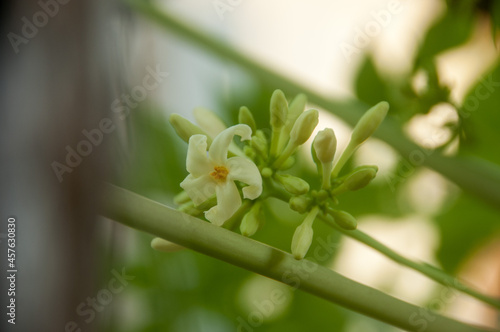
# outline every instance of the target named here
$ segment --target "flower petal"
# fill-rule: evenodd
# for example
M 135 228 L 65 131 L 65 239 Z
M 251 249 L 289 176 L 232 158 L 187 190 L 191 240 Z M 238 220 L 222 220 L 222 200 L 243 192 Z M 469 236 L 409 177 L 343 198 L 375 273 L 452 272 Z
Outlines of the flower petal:
M 205 213 L 205 216 L 209 221 L 218 226 L 221 226 L 227 220 L 239 209 L 242 204 L 241 198 L 235 183 L 229 180 L 222 183 L 217 184 L 216 189 L 217 205 L 213 207 Z
M 195 205 L 199 205 L 211 197 L 215 194 L 216 190 L 215 191 L 216 184 L 212 177 L 208 174 L 198 177 L 194 177 L 193 175 L 189 174 L 181 183 L 180 185 L 186 192 L 192 200 Z
M 195 119 L 199 126 L 212 138 L 214 138 L 220 133 L 227 128 L 227 127 L 219 117 L 212 111 L 202 107 L 198 107 L 193 110 Z
M 250 160 L 246 158 L 242 157 L 232 157 L 227 161 L 227 165 L 229 170 L 229 180 L 237 180 L 249 185 L 249 186 L 243 188 L 243 192 L 244 198 L 253 199 L 257 198 L 262 192 L 262 179 L 259 171 L 256 165 Z
M 251 138 L 252 130 L 248 125 L 243 124 L 239 124 L 228 128 L 223 131 L 215 137 L 210 147 L 209 152 L 209 157 L 212 162 L 219 165 L 225 165 L 227 160 L 227 155 L 229 146 L 232 141 L 235 135 L 241 136 L 242 140 L 247 140 Z
M 207 137 L 203 135 L 192 135 L 189 140 L 186 163 L 186 167 L 187 171 L 195 177 L 198 177 L 209 173 L 213 168 L 208 159 L 207 152 L 206 153 L 207 145 Z

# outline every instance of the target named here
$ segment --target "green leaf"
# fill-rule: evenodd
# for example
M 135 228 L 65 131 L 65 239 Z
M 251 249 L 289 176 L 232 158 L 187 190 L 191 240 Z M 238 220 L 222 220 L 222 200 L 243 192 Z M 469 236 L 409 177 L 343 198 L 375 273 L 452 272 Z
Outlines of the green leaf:
M 368 56 L 363 63 L 360 68 L 357 75 L 355 89 L 356 94 L 359 99 L 365 102 L 369 105 L 374 105 L 383 100 L 389 100 L 388 96 L 387 89 L 386 85 L 381 76 L 378 72 L 373 62 L 372 58 Z

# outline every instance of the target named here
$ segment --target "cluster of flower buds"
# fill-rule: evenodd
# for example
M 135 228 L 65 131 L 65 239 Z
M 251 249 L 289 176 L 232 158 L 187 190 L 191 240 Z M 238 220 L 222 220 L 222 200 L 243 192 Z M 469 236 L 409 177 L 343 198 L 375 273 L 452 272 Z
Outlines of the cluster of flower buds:
M 377 166 L 360 166 L 340 177 L 340 171 L 354 152 L 367 138 L 371 136 L 387 114 L 389 106 L 386 102 L 379 103 L 366 112 L 353 129 L 349 144 L 334 164 L 337 142 L 334 130 L 327 128 L 318 132 L 311 147 L 312 157 L 317 166 L 318 174 L 321 180 L 321 188 L 311 189 L 308 182 L 287 172 L 295 162 L 294 154 L 311 136 L 318 123 L 319 112 L 315 109 L 305 110 L 307 99 L 305 95 L 299 94 L 289 104 L 282 90 L 276 90 L 272 95 L 270 103 L 270 129 L 257 129 L 255 118 L 247 107 L 241 107 L 238 116 L 238 124 L 228 128 L 215 113 L 203 108 L 197 108 L 194 112 L 197 125 L 176 114 L 171 115 L 170 121 L 180 138 L 189 143 L 186 168 L 189 173 L 180 186 L 185 190 L 176 196 L 175 201 L 181 211 L 198 217 L 202 217 L 219 226 L 233 227 L 239 223 L 241 235 L 251 236 L 262 226 L 264 217 L 263 204 L 268 197 L 274 197 L 288 202 L 291 209 L 307 216 L 297 228 L 292 239 L 291 250 L 296 259 L 304 258 L 312 242 L 313 236 L 313 224 L 316 218 L 329 218 L 342 228 L 352 230 L 358 226 L 352 214 L 336 209 L 339 202 L 337 196 L 345 192 L 358 190 L 368 185 L 376 175 Z M 153 248 L 166 251 L 169 247 L 167 242 L 156 239 Z M 233 136 L 240 136 L 241 144 L 237 145 L 233 140 Z M 245 201 L 243 205 L 241 195 Z

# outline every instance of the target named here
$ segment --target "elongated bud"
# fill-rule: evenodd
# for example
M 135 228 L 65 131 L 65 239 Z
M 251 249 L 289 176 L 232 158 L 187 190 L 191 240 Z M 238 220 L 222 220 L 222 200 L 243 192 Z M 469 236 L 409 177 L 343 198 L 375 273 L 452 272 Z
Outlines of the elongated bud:
M 312 201 L 309 197 L 303 196 L 295 196 L 290 199 L 289 204 L 289 205 L 291 209 L 300 213 L 305 213 L 309 208 L 312 202 Z
M 185 249 L 185 247 L 179 245 L 161 238 L 154 238 L 151 242 L 151 247 L 156 250 L 170 253 L 172 252 L 176 252 Z
M 181 205 L 186 203 L 190 201 L 191 201 L 191 199 L 187 193 L 186 191 L 181 191 L 179 194 L 175 195 L 174 199 L 174 203 L 177 205 Z
M 290 175 L 286 174 L 282 175 L 280 174 L 276 174 L 276 179 L 284 186 L 285 190 L 286 190 L 292 194 L 297 195 L 301 195 L 306 194 L 309 190 L 309 185 L 307 182 L 300 178 Z
M 199 127 L 192 123 L 188 120 L 179 115 L 174 113 L 170 117 L 170 122 L 179 137 L 188 143 L 191 136 L 197 134 L 201 134 L 207 136 L 207 146 L 209 147 L 212 141 L 208 134 Z
M 350 174 L 347 177 L 344 181 L 343 185 L 349 190 L 354 191 L 362 188 L 369 184 L 376 176 L 378 170 L 378 166 L 361 166 L 356 169 Z
M 297 227 L 292 239 L 291 249 L 292 253 L 297 260 L 303 259 L 307 253 L 312 242 L 313 236 L 313 232 L 312 225 L 317 215 L 319 208 L 315 206 L 309 213 L 306 217 L 301 225 Z
M 357 227 L 357 222 L 355 218 L 350 214 L 349 213 L 344 211 L 331 209 L 329 207 L 328 212 L 334 219 L 335 223 L 336 223 L 341 227 L 347 230 L 355 230 Z
M 240 230 L 241 234 L 248 237 L 253 235 L 259 228 L 262 223 L 263 219 L 263 215 L 261 211 L 261 202 L 257 202 L 245 216 L 244 216 L 240 225 Z
M 291 131 L 290 136 L 291 142 L 297 146 L 305 143 L 309 138 L 313 132 L 318 123 L 319 114 L 317 110 L 311 109 L 301 114 L 295 123 Z
M 293 125 L 297 119 L 304 110 L 307 102 L 307 96 L 303 94 L 298 94 L 292 101 L 289 106 L 289 109 L 287 118 L 287 122 L 286 126 L 290 131 L 293 126 Z
M 316 165 L 318 174 L 321 176 L 322 176 L 323 172 L 323 167 L 321 161 L 318 159 L 317 154 L 313 143 L 311 146 L 311 153 L 313 161 Z
M 252 114 L 248 108 L 244 106 L 241 106 L 239 110 L 238 119 L 239 123 L 248 125 L 252 130 L 253 133 L 257 132 L 256 131 L 256 124 L 254 118 Z
M 292 156 L 288 157 L 279 167 L 280 170 L 286 170 L 290 168 L 294 165 L 296 161 L 294 157 Z
M 314 149 L 318 160 L 323 163 L 330 163 L 333 161 L 336 150 L 337 141 L 334 132 L 331 128 L 326 128 L 323 130 L 318 132 L 313 142 Z
M 351 137 L 351 142 L 355 145 L 359 145 L 372 135 L 381 123 L 385 117 L 389 109 L 389 104 L 383 100 L 368 110 L 361 118 L 358 122 L 353 130 Z
M 281 90 L 278 89 L 273 92 L 270 103 L 270 123 L 273 129 L 281 128 L 285 125 L 287 117 L 288 109 L 288 104 L 286 98 L 284 94 Z
M 313 231 L 312 227 L 304 223 L 296 228 L 292 239 L 291 250 L 293 255 L 295 259 L 300 260 L 304 258 L 307 253 L 312 242 L 313 236 Z
M 193 111 L 194 116 L 197 123 L 200 127 L 203 130 L 212 138 L 214 138 L 221 132 L 227 128 L 227 127 L 220 117 L 213 111 L 203 107 L 196 107 Z
M 261 137 L 261 136 L 254 135 L 252 138 L 251 142 L 251 146 L 259 153 L 263 156 L 266 157 L 267 157 L 268 153 L 268 146 L 267 141 L 266 139 Z

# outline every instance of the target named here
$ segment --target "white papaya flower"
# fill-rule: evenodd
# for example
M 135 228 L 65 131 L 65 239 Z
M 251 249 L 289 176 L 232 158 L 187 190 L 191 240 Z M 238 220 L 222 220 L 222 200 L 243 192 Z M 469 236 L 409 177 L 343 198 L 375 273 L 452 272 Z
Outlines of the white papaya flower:
M 251 139 L 252 132 L 250 126 L 240 124 L 225 129 L 215 137 L 207 154 L 207 137 L 203 135 L 194 135 L 190 137 L 187 155 L 186 167 L 189 174 L 180 185 L 192 199 L 195 205 L 199 205 L 215 194 L 217 199 L 217 205 L 205 212 L 205 217 L 212 223 L 220 226 L 234 214 L 240 207 L 242 202 L 235 180 L 240 181 L 248 185 L 242 189 L 244 198 L 253 199 L 259 197 L 262 192 L 262 178 L 256 165 L 248 158 L 239 156 L 227 158 L 228 150 L 234 136 L 238 135 L 243 140 Z

